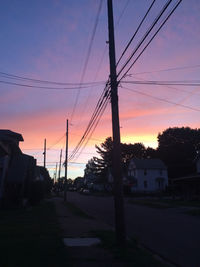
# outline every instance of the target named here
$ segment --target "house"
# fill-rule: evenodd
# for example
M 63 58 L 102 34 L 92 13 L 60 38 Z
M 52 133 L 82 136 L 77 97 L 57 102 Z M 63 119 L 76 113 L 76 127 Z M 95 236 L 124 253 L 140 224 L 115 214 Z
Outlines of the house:
M 21 203 L 25 200 L 30 200 L 38 194 L 38 189 L 36 184 L 38 176 L 43 178 L 43 184 L 46 185 L 46 181 L 51 178 L 45 179 L 46 175 L 46 169 L 44 170 L 40 167 L 36 168 L 36 159 L 29 155 L 24 154 L 19 147 L 19 142 L 24 141 L 22 135 L 9 130 L 0 130 L 0 206 L 17 205 Z M 36 187 L 36 191 L 32 190 Z
M 130 181 L 131 185 L 131 191 L 134 192 L 150 192 L 163 191 L 168 185 L 168 177 L 167 168 L 165 164 L 159 159 L 141 159 L 133 158 L 129 163 L 128 168 L 127 179 Z
M 19 142 L 24 140 L 21 134 L 16 133 L 9 130 L 0 130 L 0 201 L 5 198 L 6 193 L 7 189 L 8 179 L 6 178 L 12 178 L 10 174 L 11 169 L 10 166 L 15 160 L 15 155 L 22 155 L 22 153 L 19 147 Z
M 200 199 L 200 158 L 198 154 L 198 157 L 195 159 L 196 163 L 196 173 L 191 174 L 183 177 L 174 178 L 172 181 L 172 183 L 173 193 L 182 197 L 183 199 L 188 200 L 196 199 Z

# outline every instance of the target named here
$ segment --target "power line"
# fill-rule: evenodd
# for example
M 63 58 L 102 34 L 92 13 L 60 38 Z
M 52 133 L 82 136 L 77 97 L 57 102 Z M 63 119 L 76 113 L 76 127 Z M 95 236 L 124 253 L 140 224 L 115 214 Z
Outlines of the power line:
M 65 136 L 65 134 L 63 134 L 57 141 L 47 148 L 47 150 L 49 150 L 60 142 Z
M 178 106 L 188 109 L 195 111 L 196 111 L 200 112 L 200 109 L 195 108 L 185 105 L 178 103 L 168 100 L 154 96 L 151 95 L 140 91 L 134 90 L 136 89 L 127 88 L 123 86 L 120 88 L 122 88 L 135 93 L 138 94 L 146 96 L 156 100 L 164 102 Z
M 98 118 L 94 124 L 93 130 L 91 132 L 86 142 L 77 156 L 76 159 L 83 153 L 84 153 L 83 151 L 87 145 L 88 143 L 92 138 L 91 138 L 95 130 L 99 123 L 101 118 L 102 118 L 102 116 L 105 111 L 105 110 L 107 107 L 109 101 L 108 97 L 106 101 L 105 101 L 103 106 L 101 110 Z
M 117 27 L 119 24 L 125 12 L 125 11 L 127 8 L 130 2 L 130 0 L 127 0 L 124 6 L 124 7 L 121 12 L 117 20 L 115 27 Z
M 178 87 L 179 88 L 169 85 L 166 84 L 162 85 L 158 85 L 162 87 L 161 88 L 163 87 L 175 90 L 181 92 L 185 93 L 190 94 L 190 91 L 188 91 Z M 147 82 L 147 80 L 140 77 L 139 79 L 137 76 L 137 80 L 138 79 L 141 81 Z M 200 92 L 193 92 L 193 94 L 200 94 Z M 122 82 L 123 84 L 123 81 Z
M 93 127 L 98 119 L 104 106 L 110 95 L 108 84 L 107 84 L 103 91 L 101 96 L 99 99 L 95 109 L 90 120 L 86 129 L 82 137 L 75 148 L 74 149 L 69 157 L 69 160 L 72 160 L 78 152 L 80 149 L 85 140 L 91 131 Z
M 173 7 L 171 11 L 170 10 L 167 16 L 163 21 L 157 30 L 153 35 L 149 41 L 142 50 L 131 65 L 128 69 L 123 75 L 120 79 L 120 81 L 122 80 L 133 66 L 136 62 L 146 49 L 153 40 L 158 33 L 170 17 L 179 5 L 180 4 L 182 0 L 178 0 L 178 3 Z M 135 51 L 134 51 L 131 56 L 132 57 L 134 55 Z M 167 5 L 170 2 L 172 1 L 168 1 Z M 125 62 L 126 66 L 128 63 L 126 64 Z M 164 8 L 165 10 L 165 7 Z M 159 16 L 160 18 L 160 15 Z M 121 73 L 121 70 L 120 71 Z
M 141 46 L 151 32 L 155 26 L 159 21 L 162 16 L 165 12 L 172 1 L 173 0 L 168 0 L 168 1 L 164 6 L 163 8 L 154 21 L 146 32 L 143 37 L 138 44 L 134 50 L 125 63 L 120 70 L 118 74 L 118 77 L 124 69 L 128 64 L 133 57 Z M 135 36 L 135 34 L 134 34 L 132 38 L 136 37 Z M 136 32 L 137 34 L 137 31 Z
M 98 65 L 94 80 L 95 82 L 97 78 L 102 64 L 103 63 L 103 59 L 104 59 L 107 47 L 107 44 L 104 48 L 102 55 L 100 59 L 99 65 Z M 128 6 L 130 2 L 130 0 L 127 0 L 120 14 L 116 23 L 116 27 L 118 26 Z M 84 105 L 84 107 L 88 107 L 87 106 L 91 93 L 91 89 L 90 91 Z M 86 108 L 84 108 L 82 113 L 80 114 L 82 115 L 78 124 L 79 125 L 81 120 L 84 116 L 84 114 L 86 110 Z
M 88 64 L 92 48 L 93 43 L 95 36 L 98 23 L 101 9 L 102 7 L 102 0 L 99 1 L 99 6 L 98 8 L 96 17 L 95 22 L 92 33 L 88 49 L 86 56 L 86 57 L 82 73 L 80 81 L 80 87 L 81 89 L 82 85 L 84 79 Z M 80 88 L 77 92 L 74 105 L 73 108 L 70 119 L 70 121 L 71 123 L 75 112 L 79 97 L 80 93 Z
M 104 142 L 104 140 L 103 139 L 91 138 L 91 139 L 95 141 Z M 70 135 L 79 136 L 80 137 L 82 135 L 71 133 L 70 131 Z
M 62 86 L 65 85 L 78 86 L 81 84 L 79 83 L 75 83 L 63 82 L 53 81 L 43 80 L 35 79 L 27 77 L 21 76 L 16 75 L 3 72 L 0 72 L 0 76 L 3 76 L 4 78 L 11 79 L 26 81 L 37 83 L 43 84 L 47 84 L 62 85 Z M 103 83 L 100 81 L 98 82 L 89 82 L 81 83 L 84 85 L 99 84 Z
M 130 84 L 137 84 L 141 85 L 139 84 L 152 85 L 159 85 L 157 86 L 164 85 L 168 85 L 185 86 L 200 86 L 200 81 L 198 80 L 194 80 L 186 81 L 188 80 L 184 80 L 182 81 L 121 81 L 121 83 Z
M 69 164 L 76 164 L 74 165 L 78 164 L 77 165 L 79 164 L 84 165 L 82 164 L 87 164 L 87 162 L 69 162 Z M 57 162 L 55 161 L 51 161 L 53 162 L 46 162 L 46 163 L 49 167 L 50 165 L 54 166 Z M 41 161 L 36 162 L 39 164 L 44 163 Z
M 199 68 L 200 68 L 200 65 L 193 65 L 191 66 L 176 67 L 170 68 L 157 70 L 151 71 L 139 72 L 131 74 L 128 75 L 131 77 L 135 75 L 148 74 L 154 73 L 165 72 L 171 71 L 182 70 L 188 69 Z
M 5 84 L 17 86 L 24 87 L 35 88 L 39 89 L 54 90 L 75 90 L 86 89 L 84 88 L 99 86 L 99 84 L 90 84 L 86 86 L 85 84 L 85 86 L 63 87 L 64 88 L 59 87 L 55 87 L 41 86 L 26 84 L 17 83 L 13 82 L 5 81 L 0 80 L 0 83 Z
M 135 32 L 130 40 L 122 53 L 122 54 L 118 60 L 116 64 L 117 67 L 119 63 L 129 47 L 133 40 L 137 34 L 143 23 L 150 11 L 156 0 L 153 0 L 153 1 L 150 6 L 142 20 L 137 28 Z
M 105 102 L 101 101 L 99 106 L 97 108 L 95 112 L 94 112 L 92 117 L 83 135 L 79 142 L 75 148 L 72 152 L 69 158 L 70 160 L 73 159 L 80 149 L 82 145 L 91 131 L 94 125 L 94 127 L 96 121 L 97 121 L 105 104 L 107 100 L 107 95 Z

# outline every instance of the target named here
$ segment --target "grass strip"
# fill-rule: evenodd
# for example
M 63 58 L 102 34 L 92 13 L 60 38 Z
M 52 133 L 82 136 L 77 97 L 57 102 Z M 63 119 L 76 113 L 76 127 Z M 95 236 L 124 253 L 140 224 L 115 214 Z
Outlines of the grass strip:
M 125 266 L 150 267 L 163 267 L 167 265 L 163 263 L 154 258 L 152 254 L 146 250 L 139 248 L 138 243 L 135 239 L 132 239 L 128 241 L 125 247 L 120 247 L 116 246 L 115 237 L 115 233 L 112 231 L 107 231 L 101 230 L 99 231 L 94 231 L 93 230 L 92 235 L 101 239 L 102 244 L 100 246 L 104 248 L 104 249 L 108 249 L 114 256 L 116 260 L 123 262 Z
M 200 207 L 200 201 L 179 200 L 167 199 L 129 199 L 129 203 L 132 204 L 148 206 L 154 208 L 164 209 L 168 208 L 185 207 Z
M 163 203 L 158 201 L 150 200 L 136 200 L 130 199 L 128 202 L 128 203 L 136 205 L 148 206 L 149 207 L 159 209 L 166 209 L 171 208 L 174 206 L 168 203 Z
M 95 218 L 91 216 L 86 213 L 81 209 L 73 203 L 71 202 L 64 202 L 64 205 L 68 206 L 67 207 L 73 215 L 88 219 L 93 219 Z
M 192 209 L 187 211 L 184 213 L 192 216 L 200 216 L 200 209 Z
M 66 254 L 66 250 L 62 242 L 60 229 L 58 224 L 54 205 L 52 202 L 48 201 L 37 206 L 26 209 L 0 211 L 0 249 L 1 253 L 0 262 L 0 266 L 9 267 L 36 267 L 34 266 L 41 267 L 45 266 L 52 267 L 60 267 L 66 264 L 68 257 Z

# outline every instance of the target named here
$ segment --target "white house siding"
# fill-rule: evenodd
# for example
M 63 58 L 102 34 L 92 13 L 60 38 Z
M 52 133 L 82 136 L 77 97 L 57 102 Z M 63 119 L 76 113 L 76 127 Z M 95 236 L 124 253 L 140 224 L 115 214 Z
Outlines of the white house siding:
M 168 184 L 168 177 L 167 170 L 162 168 L 152 169 L 137 169 L 137 167 L 133 161 L 133 159 L 130 163 L 128 173 L 128 175 L 135 178 L 137 182 L 135 184 L 132 188 L 131 190 L 134 192 L 141 191 L 152 192 L 160 190 L 164 190 Z M 146 176 L 145 174 L 146 172 Z M 146 188 L 145 186 L 146 184 Z
M 152 191 L 159 190 L 158 183 L 156 179 L 159 178 L 164 178 L 164 183 L 163 187 L 165 188 L 168 184 L 167 172 L 166 170 L 162 170 L 162 175 L 160 174 L 160 170 L 156 169 L 150 170 L 148 169 L 146 170 L 143 169 L 141 170 L 136 171 L 136 175 L 135 178 L 136 178 L 138 182 L 137 181 L 138 187 L 137 185 L 137 190 L 142 191 Z M 145 188 L 145 181 L 147 186 Z M 145 174 L 146 171 L 146 176 Z

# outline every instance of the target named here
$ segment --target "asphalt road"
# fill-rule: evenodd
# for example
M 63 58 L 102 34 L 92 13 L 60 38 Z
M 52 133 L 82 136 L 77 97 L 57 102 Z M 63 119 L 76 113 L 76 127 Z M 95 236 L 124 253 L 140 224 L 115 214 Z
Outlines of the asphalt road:
M 189 267 L 200 267 L 200 218 L 184 214 L 184 208 L 180 208 L 158 209 L 135 205 L 128 203 L 128 199 L 125 199 L 125 215 L 127 234 L 130 237 L 137 237 L 140 242 L 145 246 L 154 251 L 178 266 Z M 81 195 L 75 192 L 68 192 L 68 201 L 75 203 L 78 206 L 87 213 L 104 222 L 105 222 L 114 227 L 114 203 L 112 197 L 102 197 Z

